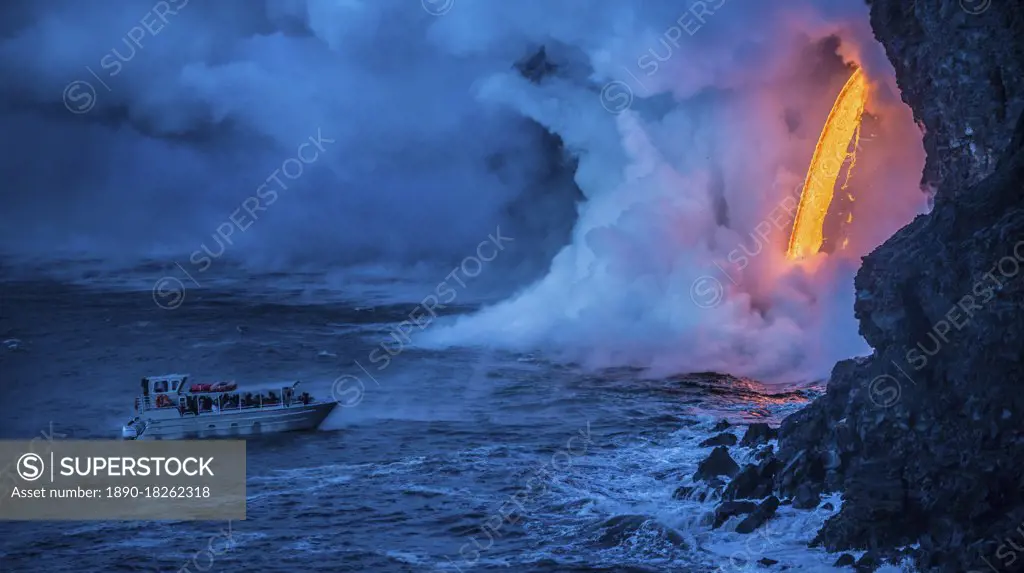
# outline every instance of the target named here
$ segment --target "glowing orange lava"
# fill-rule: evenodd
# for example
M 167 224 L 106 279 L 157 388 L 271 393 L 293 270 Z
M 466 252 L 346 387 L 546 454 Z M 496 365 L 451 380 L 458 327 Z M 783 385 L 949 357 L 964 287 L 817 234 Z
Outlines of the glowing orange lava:
M 799 259 L 818 252 L 823 242 L 823 226 L 828 209 L 832 201 L 835 185 L 847 157 L 851 158 L 842 189 L 845 190 L 856 159 L 856 146 L 859 136 L 861 121 L 868 95 L 868 81 L 862 69 L 857 69 L 845 84 L 836 100 L 819 137 L 805 180 L 787 252 L 788 259 Z M 854 140 L 853 151 L 848 153 L 851 140 Z

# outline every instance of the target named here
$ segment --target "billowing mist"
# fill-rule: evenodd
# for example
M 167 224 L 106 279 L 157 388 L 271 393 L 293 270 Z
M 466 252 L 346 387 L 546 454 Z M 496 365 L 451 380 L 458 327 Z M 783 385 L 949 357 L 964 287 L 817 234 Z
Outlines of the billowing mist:
M 854 274 L 862 257 L 925 208 L 926 196 L 917 188 L 924 159 L 918 128 L 897 94 L 889 64 L 870 33 L 864 1 L 652 0 L 632 3 L 579 0 L 222 0 L 110 1 L 86 5 L 68 0 L 28 0 L 4 5 L 0 60 L 7 82 L 2 100 L 4 203 L 0 251 L 19 260 L 88 257 L 113 266 L 158 259 L 200 274 L 223 258 L 249 269 L 333 271 L 371 264 L 395 273 L 436 268 L 438 280 L 498 229 L 515 240 L 484 273 L 517 293 L 470 316 L 432 326 L 418 338 L 435 345 L 483 344 L 526 351 L 542 348 L 560 358 L 594 366 L 635 365 L 666 372 L 715 370 L 773 381 L 823 376 L 834 361 L 866 350 L 852 316 Z M 853 64 L 865 67 L 873 85 L 844 212 L 830 223 L 831 252 L 794 264 L 783 256 L 804 175 L 819 132 Z
M 418 262 L 457 261 L 498 226 L 518 237 L 539 270 L 568 239 L 579 194 L 568 177 L 557 177 L 562 155 L 543 128 L 506 106 L 482 103 L 476 86 L 491 74 L 504 73 L 529 49 L 527 36 L 497 53 L 488 50 L 460 53 L 443 43 L 444 19 L 407 0 L 360 2 L 310 1 L 112 1 L 94 5 L 50 0 L 7 4 L 0 58 L 8 83 L 3 100 L 5 201 L 2 249 L 9 253 L 39 257 L 89 257 L 127 266 L 140 259 L 177 260 L 191 273 L 207 272 L 212 260 L 241 263 L 252 269 L 338 268 L 361 262 L 401 268 Z

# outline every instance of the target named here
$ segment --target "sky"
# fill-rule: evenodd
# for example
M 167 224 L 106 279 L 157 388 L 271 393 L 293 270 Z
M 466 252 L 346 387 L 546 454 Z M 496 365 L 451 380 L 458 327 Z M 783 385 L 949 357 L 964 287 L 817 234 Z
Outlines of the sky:
M 852 278 L 862 257 L 927 207 L 918 185 L 924 158 L 920 132 L 898 96 L 891 67 L 871 33 L 864 1 L 650 0 L 636 3 L 577 0 L 225 0 L 107 1 L 29 0 L 4 3 L 0 40 L 0 67 L 8 80 L 0 97 L 3 173 L 0 253 L 15 263 L 88 258 L 109 268 L 156 260 L 198 274 L 235 265 L 250 271 L 314 270 L 345 275 L 370 266 L 386 277 L 414 273 L 442 280 L 496 234 L 512 239 L 479 273 L 504 294 L 481 312 L 431 328 L 425 341 L 437 346 L 479 344 L 521 350 L 544 348 L 563 359 L 596 366 L 637 365 L 661 371 L 718 370 L 773 382 L 825 375 L 835 360 L 867 351 L 852 316 Z M 797 194 L 822 123 L 854 64 L 864 67 L 872 83 L 869 121 L 850 188 L 856 199 L 847 249 L 794 264 L 782 257 Z M 515 66 L 543 48 L 549 70 L 527 78 Z

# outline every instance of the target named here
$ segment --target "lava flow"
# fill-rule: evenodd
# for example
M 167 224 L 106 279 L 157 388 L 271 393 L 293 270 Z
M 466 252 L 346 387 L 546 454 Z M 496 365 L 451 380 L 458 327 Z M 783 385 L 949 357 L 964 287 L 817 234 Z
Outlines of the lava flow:
M 863 70 L 858 68 L 846 83 L 837 98 L 819 137 L 805 180 L 787 252 L 788 259 L 799 259 L 818 252 L 823 242 L 823 227 L 826 215 L 832 201 L 835 185 L 846 159 L 851 157 L 843 187 L 845 190 L 856 159 L 856 146 L 859 136 L 861 121 L 868 95 L 868 83 Z M 854 140 L 853 151 L 848 153 L 851 140 Z

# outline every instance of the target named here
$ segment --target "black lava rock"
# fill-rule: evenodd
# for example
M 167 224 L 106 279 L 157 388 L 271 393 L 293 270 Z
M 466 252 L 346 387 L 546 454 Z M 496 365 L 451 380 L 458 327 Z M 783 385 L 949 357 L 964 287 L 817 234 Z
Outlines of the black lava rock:
M 921 123 L 926 159 L 922 183 L 936 187 L 939 195 L 971 187 L 993 172 L 998 157 L 1012 142 L 1014 121 L 1024 105 L 1024 23 L 1020 16 L 1021 5 L 1018 1 L 973 3 L 956 0 L 934 0 L 932 12 L 923 16 L 902 0 L 873 0 L 870 19 L 876 38 L 883 44 L 894 67 L 902 98 L 912 109 Z M 968 74 L 952 68 L 958 63 L 986 66 L 986 70 L 975 69 Z M 936 286 L 955 288 L 950 282 L 936 281 Z M 936 99 L 936 94 L 946 94 L 948 98 Z M 954 300 L 969 291 L 951 296 Z M 991 81 L 993 77 L 1005 78 L 1000 81 Z M 937 247 L 939 242 L 927 246 Z
M 723 498 L 728 500 L 739 499 L 763 499 L 772 493 L 774 479 L 781 463 L 773 458 L 756 465 L 750 463 L 744 467 L 726 487 L 723 493 Z
M 704 481 L 708 481 L 717 476 L 723 476 L 734 477 L 739 471 L 739 467 L 729 454 L 727 448 L 723 446 L 719 446 L 714 449 L 708 457 L 700 463 L 697 471 L 694 476 L 694 480 Z
M 909 532 L 935 529 L 936 523 L 922 523 L 920 511 L 908 504 L 908 484 L 899 476 L 900 470 L 891 463 L 862 460 L 857 472 L 848 477 L 844 497 L 845 502 L 837 519 L 829 519 L 815 538 L 830 551 L 858 548 L 873 548 L 903 546 L 916 542 Z M 845 543 L 837 543 L 842 538 Z
M 836 567 L 849 567 L 854 566 L 856 562 L 854 557 L 848 553 L 844 553 L 836 560 L 833 566 Z
M 811 483 L 805 483 L 798 487 L 796 494 L 793 499 L 793 507 L 797 509 L 813 509 L 817 507 L 820 502 L 820 492 L 818 487 Z
M 770 440 L 778 437 L 778 430 L 771 428 L 767 423 L 754 423 L 749 426 L 740 443 L 741 446 L 748 447 L 753 447 L 758 445 L 765 444 Z
M 754 511 L 757 507 L 757 503 L 750 501 L 725 501 L 717 507 L 715 511 L 714 520 L 712 528 L 716 529 L 731 517 L 743 514 L 748 514 Z
M 777 497 L 771 496 L 760 504 L 747 518 L 737 525 L 736 532 L 743 534 L 748 534 L 752 532 L 762 525 L 775 515 L 780 503 Z
M 700 443 L 700 447 L 727 446 L 733 446 L 737 443 L 738 439 L 735 435 L 728 433 L 722 433 L 707 439 Z
M 778 563 L 778 561 L 776 560 L 771 559 L 767 558 L 763 558 L 758 561 L 758 563 L 764 566 L 769 567 Z
M 732 426 L 726 419 L 720 419 L 712 429 L 713 432 L 722 432 Z
M 876 570 L 881 565 L 881 561 L 875 553 L 871 551 L 868 551 L 856 562 L 855 567 L 858 573 L 870 573 Z

